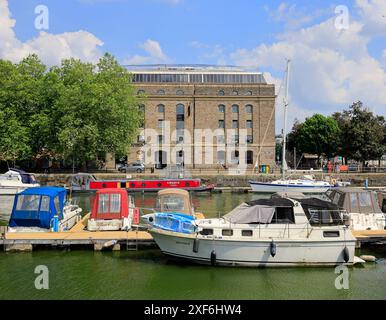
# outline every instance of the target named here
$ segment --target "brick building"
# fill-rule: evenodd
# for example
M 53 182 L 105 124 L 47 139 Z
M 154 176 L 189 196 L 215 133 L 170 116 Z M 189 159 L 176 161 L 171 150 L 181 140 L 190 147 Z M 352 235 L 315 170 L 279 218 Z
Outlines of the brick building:
M 248 72 L 238 68 L 224 67 L 209 67 L 163 66 L 141 67 L 129 67 L 129 71 L 133 74 L 133 81 L 138 95 L 144 96 L 144 130 L 138 137 L 138 143 L 134 145 L 128 157 L 128 161 L 142 160 L 150 167 L 152 161 L 159 166 L 165 166 L 176 163 L 181 164 L 188 168 L 217 168 L 222 165 L 229 167 L 246 162 L 249 168 L 258 165 L 273 165 L 275 161 L 275 89 L 273 84 L 267 84 L 262 74 L 257 72 Z

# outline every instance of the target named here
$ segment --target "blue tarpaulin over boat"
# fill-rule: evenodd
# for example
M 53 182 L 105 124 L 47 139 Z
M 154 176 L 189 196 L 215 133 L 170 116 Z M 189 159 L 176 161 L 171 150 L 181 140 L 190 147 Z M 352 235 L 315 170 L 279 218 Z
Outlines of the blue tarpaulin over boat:
M 49 229 L 50 227 L 51 221 L 55 214 L 58 214 L 59 220 L 63 219 L 63 210 L 66 198 L 66 189 L 59 187 L 38 187 L 36 188 L 30 188 L 23 191 L 15 196 L 13 208 L 9 224 L 10 227 L 36 227 Z

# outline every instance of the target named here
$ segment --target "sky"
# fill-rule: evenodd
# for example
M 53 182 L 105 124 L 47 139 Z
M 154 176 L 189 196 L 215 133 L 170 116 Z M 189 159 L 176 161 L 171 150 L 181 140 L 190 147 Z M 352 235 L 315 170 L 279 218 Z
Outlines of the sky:
M 360 100 L 372 111 L 386 116 L 386 0 L 313 0 L 264 1 L 259 0 L 65 0 L 0 0 L 0 58 L 17 62 L 30 53 L 37 53 L 46 65 L 57 65 L 63 58 L 74 57 L 85 61 L 96 62 L 104 52 L 110 52 L 123 64 L 207 64 L 247 66 L 262 71 L 267 81 L 275 84 L 279 96 L 277 100 L 277 132 L 282 126 L 282 95 L 284 90 L 280 90 L 287 59 L 291 59 L 289 127 L 296 118 L 301 121 L 315 113 L 329 114 L 346 109 L 354 102 Z

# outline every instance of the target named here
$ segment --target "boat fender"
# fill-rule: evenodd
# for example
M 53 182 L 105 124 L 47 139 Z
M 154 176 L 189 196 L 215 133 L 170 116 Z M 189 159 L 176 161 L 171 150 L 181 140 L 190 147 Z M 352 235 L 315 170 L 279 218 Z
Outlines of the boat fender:
M 213 250 L 211 253 L 210 260 L 211 258 L 211 265 L 214 266 L 216 265 L 216 252 Z
M 272 257 L 275 257 L 277 251 L 277 247 L 276 243 L 272 240 L 271 244 L 270 245 L 270 252 Z
M 347 247 L 346 246 L 343 250 L 343 256 L 344 260 L 346 263 L 350 260 L 350 256 L 349 251 Z
M 376 262 L 376 257 L 371 255 L 361 255 L 360 258 L 361 259 L 365 261 L 366 262 Z
M 197 239 L 194 239 L 193 246 L 193 251 L 194 253 L 198 253 L 199 249 L 199 239 L 195 238 Z

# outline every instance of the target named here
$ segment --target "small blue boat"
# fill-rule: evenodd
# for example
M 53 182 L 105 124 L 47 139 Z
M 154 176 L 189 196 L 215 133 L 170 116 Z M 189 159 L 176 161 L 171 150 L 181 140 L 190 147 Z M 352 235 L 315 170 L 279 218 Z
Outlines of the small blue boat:
M 15 196 L 12 212 L 9 223 L 9 232 L 51 231 L 56 232 L 65 231 L 70 229 L 80 220 L 82 209 L 75 205 L 66 205 L 66 196 L 67 192 L 65 188 L 59 187 L 36 187 L 26 189 Z
M 154 228 L 187 234 L 196 233 L 197 227 L 194 222 L 195 218 L 187 215 L 175 212 L 176 213 L 166 213 L 158 212 L 153 214 L 149 214 L 142 217 L 144 219 Z

